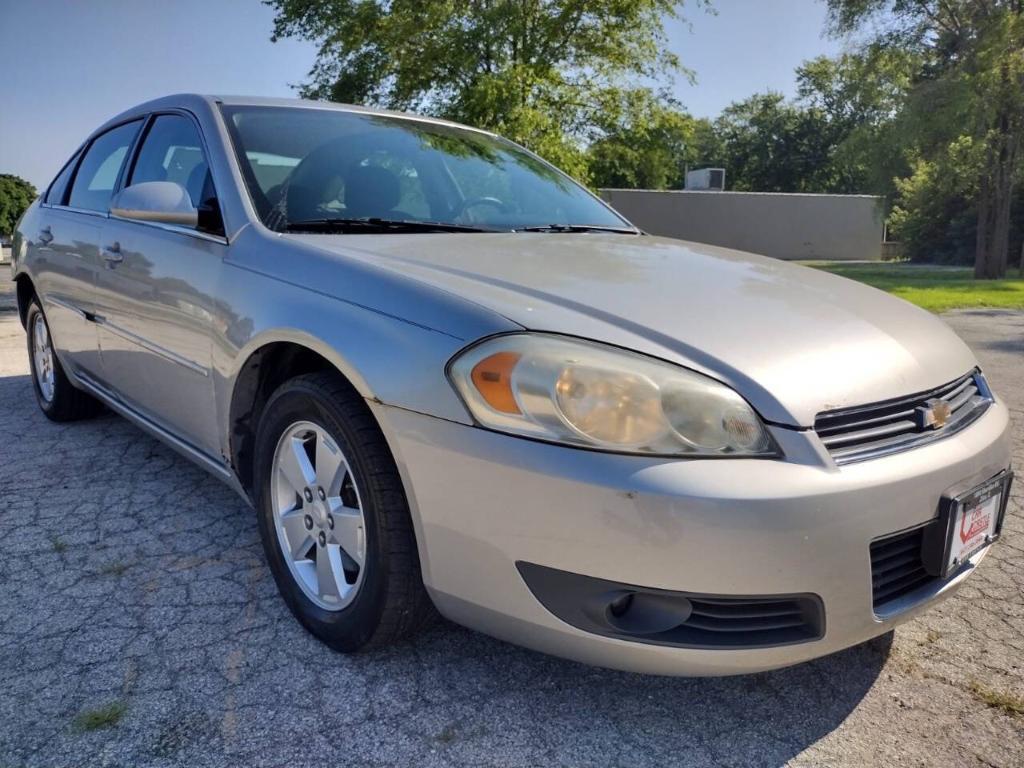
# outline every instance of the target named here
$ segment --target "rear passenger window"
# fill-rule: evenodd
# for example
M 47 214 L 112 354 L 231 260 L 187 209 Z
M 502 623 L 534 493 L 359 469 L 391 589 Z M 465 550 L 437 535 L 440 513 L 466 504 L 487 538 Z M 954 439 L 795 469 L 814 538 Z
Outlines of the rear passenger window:
M 81 161 L 73 183 L 68 203 L 72 207 L 107 212 L 120 170 L 132 141 L 139 128 L 141 121 L 135 121 L 115 128 L 101 135 L 92 142 Z
M 74 172 L 78 158 L 77 153 L 65 166 L 51 184 L 46 196 L 45 202 L 52 205 L 62 205 L 64 201 L 68 184 Z
M 200 208 L 204 200 L 203 192 L 209 173 L 209 168 L 203 153 L 202 146 L 196 127 L 190 119 L 180 115 L 160 115 L 154 121 L 146 134 L 127 185 L 156 181 L 167 181 L 176 183 L 187 190 L 194 206 Z

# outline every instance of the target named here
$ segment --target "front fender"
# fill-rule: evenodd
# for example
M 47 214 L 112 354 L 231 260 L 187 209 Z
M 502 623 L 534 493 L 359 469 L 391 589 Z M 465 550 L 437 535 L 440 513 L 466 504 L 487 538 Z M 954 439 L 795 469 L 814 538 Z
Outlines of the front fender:
M 230 431 L 230 406 L 237 378 L 251 355 L 268 344 L 286 342 L 306 347 L 332 363 L 366 399 L 461 423 L 472 423 L 468 413 L 447 379 L 444 368 L 451 357 L 477 337 L 519 327 L 495 316 L 492 321 L 465 326 L 465 336 L 450 330 L 438 330 L 347 300 L 301 287 L 254 271 L 230 266 L 220 296 L 212 364 L 221 429 L 226 441 Z

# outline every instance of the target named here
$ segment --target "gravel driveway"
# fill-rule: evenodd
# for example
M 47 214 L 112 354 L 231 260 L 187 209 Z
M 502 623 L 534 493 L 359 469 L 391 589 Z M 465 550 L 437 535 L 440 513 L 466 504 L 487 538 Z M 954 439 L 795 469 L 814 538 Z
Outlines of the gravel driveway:
M 45 421 L 33 402 L 22 331 L 14 313 L 0 315 L 0 768 L 23 766 L 425 766 L 844 765 L 1024 766 L 1024 524 L 1019 480 L 1002 541 L 959 595 L 891 635 L 821 660 L 778 672 L 726 679 L 651 678 L 590 668 L 526 651 L 443 622 L 413 643 L 368 656 L 342 657 L 314 641 L 287 613 L 264 563 L 252 512 L 224 487 L 115 415 L 61 427 Z M 945 316 L 977 352 L 992 383 L 1014 409 L 1016 466 L 1024 469 L 1024 312 L 968 311 Z

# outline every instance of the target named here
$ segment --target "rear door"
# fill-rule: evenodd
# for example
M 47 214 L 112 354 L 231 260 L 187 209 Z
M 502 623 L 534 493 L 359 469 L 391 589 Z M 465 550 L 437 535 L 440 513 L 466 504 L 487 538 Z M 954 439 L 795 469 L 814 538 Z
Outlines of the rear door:
M 33 239 L 32 261 L 37 290 L 41 296 L 54 344 L 63 363 L 76 373 L 96 374 L 100 367 L 97 332 L 94 322 L 96 277 L 104 264 L 98 246 L 112 195 L 133 141 L 143 121 L 136 120 L 113 128 L 94 138 L 87 147 L 68 163 L 51 186 L 40 208 L 40 232 L 26 234 Z
M 212 457 L 220 454 L 211 366 L 213 317 L 216 311 L 215 293 L 227 244 L 219 223 L 216 195 L 198 126 L 191 116 L 179 113 L 153 115 L 145 129 L 133 162 L 125 175 L 125 186 L 152 181 L 175 181 L 188 191 L 195 205 L 203 210 L 198 228 L 112 218 L 104 222 L 100 246 L 108 265 L 97 274 L 97 311 L 104 383 L 137 412 Z

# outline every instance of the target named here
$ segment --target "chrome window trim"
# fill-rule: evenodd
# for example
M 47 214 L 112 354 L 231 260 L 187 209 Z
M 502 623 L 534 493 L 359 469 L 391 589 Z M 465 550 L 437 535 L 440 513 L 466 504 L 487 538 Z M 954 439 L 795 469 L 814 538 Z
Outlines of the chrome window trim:
M 77 208 L 69 206 L 40 203 L 40 207 L 58 211 L 81 214 L 121 222 L 156 228 L 206 241 L 213 242 L 224 245 L 230 245 L 229 237 L 204 232 L 177 225 L 155 222 L 149 222 L 118 217 L 111 214 L 88 209 Z
M 204 232 L 179 225 L 171 224 L 160 222 L 153 222 L 124 218 L 111 214 L 106 217 L 113 221 L 120 222 L 161 229 L 170 232 L 206 241 L 213 242 L 223 245 L 229 245 L 228 237 Z
M 109 213 L 91 209 L 87 209 L 64 205 L 45 203 L 40 203 L 40 208 L 46 208 L 58 211 L 64 211 L 74 213 L 83 214 L 106 219 L 110 218 Z

